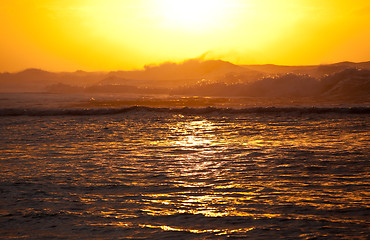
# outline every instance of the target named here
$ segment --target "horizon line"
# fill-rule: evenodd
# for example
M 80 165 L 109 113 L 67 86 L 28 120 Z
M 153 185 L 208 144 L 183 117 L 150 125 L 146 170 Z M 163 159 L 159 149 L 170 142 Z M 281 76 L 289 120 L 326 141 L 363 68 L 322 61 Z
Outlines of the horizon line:
M 156 63 L 146 64 L 139 68 L 127 69 L 105 70 L 90 70 L 92 71 L 80 69 L 72 70 L 57 70 L 57 71 L 45 69 L 40 67 L 27 67 L 17 71 L 1 71 L 0 74 L 9 73 L 9 74 L 20 73 L 29 70 L 37 70 L 46 72 L 59 73 L 73 73 L 80 72 L 95 73 L 116 72 L 123 71 L 127 72 L 134 71 L 145 71 L 149 67 L 158 67 L 165 64 L 173 64 L 180 65 L 188 61 L 197 60 L 201 62 L 214 61 L 220 61 L 232 64 L 236 66 L 270 66 L 293 67 L 300 67 L 321 66 L 332 65 L 336 64 L 347 63 L 359 64 L 364 63 L 370 63 L 370 60 L 366 61 L 350 61 L 346 60 L 342 61 L 328 63 L 312 64 L 276 64 L 272 63 L 254 64 L 237 64 L 230 61 L 219 59 L 213 59 L 193 58 L 189 58 L 191 59 L 186 59 L 180 62 L 172 61 L 164 61 L 160 63 Z

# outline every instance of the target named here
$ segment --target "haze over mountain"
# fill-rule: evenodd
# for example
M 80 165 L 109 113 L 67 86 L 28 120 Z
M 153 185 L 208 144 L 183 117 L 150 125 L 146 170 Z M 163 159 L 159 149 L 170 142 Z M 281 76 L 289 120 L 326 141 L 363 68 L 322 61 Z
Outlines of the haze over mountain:
M 61 93 L 80 93 L 84 92 L 107 93 L 164 94 L 195 96 L 258 97 L 315 97 L 320 96 L 335 97 L 368 101 L 370 90 L 370 62 L 355 63 L 351 62 L 344 62 L 326 65 L 300 66 L 256 65 L 236 65 L 229 62 L 218 60 L 209 60 L 191 59 L 181 63 L 168 62 L 158 65 L 148 65 L 142 70 L 102 72 L 86 72 L 82 71 L 57 73 L 36 69 L 29 69 L 15 73 L 0 73 L 0 86 L 1 92 L 38 92 Z

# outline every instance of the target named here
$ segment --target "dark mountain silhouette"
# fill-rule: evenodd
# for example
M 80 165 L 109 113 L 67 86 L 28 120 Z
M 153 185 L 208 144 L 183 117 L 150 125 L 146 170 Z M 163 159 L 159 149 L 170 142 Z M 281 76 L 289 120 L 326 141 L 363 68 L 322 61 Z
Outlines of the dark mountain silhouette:
M 319 78 L 325 75 L 330 74 L 344 70 L 349 68 L 370 69 L 370 61 L 366 62 L 357 63 L 349 62 L 343 62 L 331 64 L 322 65 L 300 66 L 283 66 L 270 64 L 262 65 L 242 65 L 246 67 L 250 69 L 270 74 L 281 74 L 289 72 L 299 74 L 307 74 L 313 77 Z
M 325 77 L 321 80 L 321 91 L 323 95 L 332 98 L 340 98 L 363 99 L 370 99 L 370 70 L 346 69 L 346 70 L 329 75 Z

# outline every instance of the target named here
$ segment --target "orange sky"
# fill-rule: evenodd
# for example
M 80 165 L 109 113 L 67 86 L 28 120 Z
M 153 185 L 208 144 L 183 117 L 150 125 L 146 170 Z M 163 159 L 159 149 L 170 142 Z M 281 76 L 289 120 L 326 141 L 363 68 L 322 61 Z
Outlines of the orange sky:
M 239 64 L 261 64 L 268 63 L 290 65 L 318 64 L 345 61 L 370 61 L 370 2 L 366 0 L 193 0 L 18 0 L 3 0 L 0 4 L 1 37 L 0 42 L 0 71 L 18 71 L 32 67 L 54 71 L 97 70 L 140 69 L 145 65 L 171 61 L 179 62 L 185 59 L 198 57 L 204 55 L 206 59 L 217 58 Z

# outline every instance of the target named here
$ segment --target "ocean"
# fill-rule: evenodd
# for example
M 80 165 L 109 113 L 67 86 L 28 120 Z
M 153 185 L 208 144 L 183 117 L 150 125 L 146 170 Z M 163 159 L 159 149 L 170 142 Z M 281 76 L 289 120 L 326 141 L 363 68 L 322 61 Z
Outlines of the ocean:
M 183 106 L 174 103 L 188 100 L 171 99 L 172 106 L 165 106 L 170 100 L 146 100 L 146 106 L 134 106 L 131 99 L 122 101 L 102 100 L 85 96 L 66 97 L 62 95 L 28 94 L 2 94 L 0 98 L 0 239 L 11 239 L 367 239 L 370 235 L 370 183 L 369 179 L 370 167 L 370 106 L 326 105 L 317 106 L 297 105 L 260 106 L 250 103 L 241 106 L 236 100 L 197 99 L 198 106 Z M 217 103 L 209 107 L 210 100 Z

